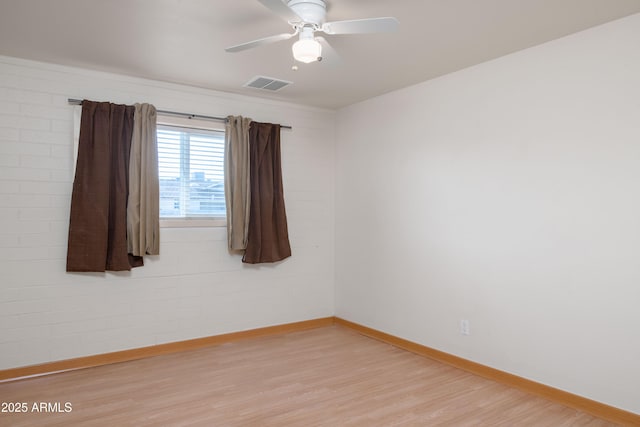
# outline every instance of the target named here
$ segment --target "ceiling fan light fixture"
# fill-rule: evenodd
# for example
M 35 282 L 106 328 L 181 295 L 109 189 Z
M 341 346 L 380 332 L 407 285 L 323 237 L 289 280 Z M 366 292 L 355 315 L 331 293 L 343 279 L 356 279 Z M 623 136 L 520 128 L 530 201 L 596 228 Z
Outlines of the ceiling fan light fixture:
M 309 63 L 323 60 L 322 54 L 323 46 L 326 56 L 336 58 L 335 52 L 326 39 L 315 36 L 316 32 L 320 32 L 331 35 L 364 34 L 397 31 L 399 24 L 396 18 L 390 17 L 356 19 L 326 22 L 327 0 L 257 0 L 263 5 L 287 21 L 292 28 L 294 32 L 277 34 L 226 48 L 225 51 L 233 53 L 264 45 L 287 40 L 299 34 L 299 40 L 292 45 L 292 52 L 295 60 L 304 63 Z
M 294 59 L 300 62 L 306 63 L 310 63 L 319 60 L 321 57 L 322 50 L 322 46 L 319 42 L 314 39 L 309 39 L 305 38 L 297 41 L 293 44 L 292 49 Z

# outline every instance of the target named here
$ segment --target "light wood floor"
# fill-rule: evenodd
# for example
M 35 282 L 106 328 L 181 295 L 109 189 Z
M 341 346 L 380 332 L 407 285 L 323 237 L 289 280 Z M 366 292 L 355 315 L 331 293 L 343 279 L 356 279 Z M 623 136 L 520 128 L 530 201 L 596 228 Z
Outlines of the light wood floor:
M 554 426 L 607 426 L 611 424 L 588 415 L 376 341 L 339 326 L 236 342 L 204 349 L 0 384 L 0 402 L 60 402 L 63 410 L 65 402 L 72 403 L 72 411 L 67 413 L 0 414 L 1 426 L 279 426 Z

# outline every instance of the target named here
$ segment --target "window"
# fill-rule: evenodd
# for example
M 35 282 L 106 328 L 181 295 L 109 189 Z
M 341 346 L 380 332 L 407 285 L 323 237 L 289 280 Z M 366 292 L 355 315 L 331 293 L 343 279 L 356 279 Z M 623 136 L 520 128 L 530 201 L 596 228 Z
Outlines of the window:
M 204 123 L 210 128 L 193 127 L 192 122 L 188 128 L 179 123 L 179 119 L 171 118 L 167 120 L 158 120 L 157 132 L 160 194 L 160 217 L 163 226 L 223 225 L 226 214 L 224 187 L 224 131 L 212 127 L 210 123 Z

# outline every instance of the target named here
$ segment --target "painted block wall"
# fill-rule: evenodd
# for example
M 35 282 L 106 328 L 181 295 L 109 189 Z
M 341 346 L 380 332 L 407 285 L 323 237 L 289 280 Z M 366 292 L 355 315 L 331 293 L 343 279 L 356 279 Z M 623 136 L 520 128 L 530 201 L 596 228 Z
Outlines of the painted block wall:
M 336 315 L 403 338 L 640 414 L 640 15 L 633 16 L 341 109 L 338 114 L 336 180 Z M 459 320 L 469 319 L 470 336 L 460 335 Z
M 334 191 L 335 125 L 334 112 L 189 87 L 22 60 L 0 56 L 0 369 L 22 366 L 292 322 L 334 315 Z M 245 266 L 240 257 L 226 253 L 226 228 L 161 228 L 161 255 L 145 258 L 146 265 L 129 273 L 65 273 L 66 247 L 72 178 L 72 132 L 73 108 L 67 104 L 68 97 L 121 103 L 150 102 L 160 109 L 215 116 L 242 115 L 260 121 L 291 125 L 294 129 L 281 131 L 285 197 L 293 257 L 277 265 Z

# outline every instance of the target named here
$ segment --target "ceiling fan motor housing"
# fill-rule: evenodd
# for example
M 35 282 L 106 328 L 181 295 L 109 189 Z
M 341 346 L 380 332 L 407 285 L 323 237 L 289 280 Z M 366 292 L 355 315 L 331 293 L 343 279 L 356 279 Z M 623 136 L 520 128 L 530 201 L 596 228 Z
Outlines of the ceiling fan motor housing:
M 326 3 L 322 0 L 288 0 L 287 6 L 291 9 L 307 24 L 312 24 L 319 26 L 324 22 L 326 14 Z

